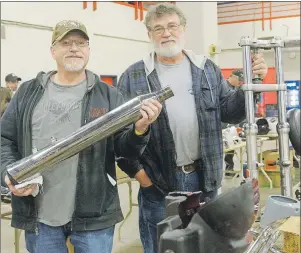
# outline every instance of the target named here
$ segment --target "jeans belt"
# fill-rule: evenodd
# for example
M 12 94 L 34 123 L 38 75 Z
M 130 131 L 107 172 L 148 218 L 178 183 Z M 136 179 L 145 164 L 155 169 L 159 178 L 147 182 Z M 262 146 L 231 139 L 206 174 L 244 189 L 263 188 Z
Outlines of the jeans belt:
M 192 163 L 187 165 L 181 166 L 177 166 L 176 169 L 178 172 L 180 169 L 183 173 L 187 174 L 191 173 L 195 171 L 199 165 L 199 160 L 197 160 Z

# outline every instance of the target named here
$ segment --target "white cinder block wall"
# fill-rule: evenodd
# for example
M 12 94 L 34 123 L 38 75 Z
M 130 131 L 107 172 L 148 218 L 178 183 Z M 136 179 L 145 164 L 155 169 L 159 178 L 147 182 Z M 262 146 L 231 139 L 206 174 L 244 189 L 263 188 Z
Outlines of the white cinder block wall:
M 32 79 L 40 70 L 49 71 L 56 67 L 49 50 L 51 41 L 51 28 L 59 21 L 65 19 L 78 19 L 86 25 L 91 38 L 91 54 L 88 68 L 100 75 L 120 75 L 129 65 L 142 58 L 150 49 L 146 29 L 142 21 L 134 19 L 134 9 L 129 7 L 110 2 L 97 2 L 97 11 L 93 11 L 92 2 L 88 2 L 88 8 L 84 10 L 82 2 L 1 2 L 1 22 L 4 29 L 5 39 L 1 39 L 1 84 L 4 85 L 4 78 L 6 74 L 14 72 L 24 80 Z M 300 17 L 292 18 L 276 19 L 272 21 L 273 29 L 269 30 L 269 21 L 265 21 L 265 32 L 261 27 L 261 21 L 222 25 L 218 25 L 218 43 L 212 42 L 223 50 L 218 56 L 218 65 L 222 68 L 242 68 L 242 54 L 238 44 L 241 36 L 261 37 L 272 36 L 300 36 Z M 288 51 L 284 50 L 284 62 L 285 80 L 300 79 L 300 49 L 295 49 Z M 199 23 L 189 22 L 189 16 L 194 17 L 196 13 L 189 13 L 190 9 L 185 8 L 189 26 L 195 26 L 195 36 L 193 32 L 188 33 L 187 41 L 190 41 L 201 32 Z M 273 58 L 275 54 L 266 51 L 265 58 L 269 66 L 274 66 Z M 207 32 L 202 35 L 207 37 L 206 44 L 211 45 L 207 35 L 217 25 L 209 22 Z M 206 53 L 206 48 L 200 42 L 200 51 Z M 211 8 L 206 10 L 212 12 L 216 11 Z M 204 7 L 200 2 L 200 9 Z
M 90 37 L 91 53 L 90 60 L 88 64 L 89 69 L 101 75 L 115 75 L 119 76 L 129 65 L 140 59 L 150 50 L 147 33 L 143 22 L 134 19 L 134 8 L 129 7 L 110 2 L 97 2 L 97 11 L 93 11 L 92 2 L 88 2 L 88 8 L 84 10 L 82 2 L 3 2 L 1 5 L 1 16 L 2 26 L 5 25 L 5 39 L 1 39 L 1 80 L 3 85 L 6 74 L 13 72 L 18 75 L 24 80 L 32 79 L 40 70 L 47 71 L 51 70 L 56 67 L 55 63 L 50 54 L 50 49 L 52 32 L 48 29 L 55 25 L 58 21 L 66 19 L 75 19 L 81 21 L 86 25 Z M 20 24 L 10 25 L 5 21 L 21 22 L 28 27 L 20 26 Z M 39 29 L 30 27 L 30 24 L 35 25 L 44 26 Z
M 218 44 L 222 51 L 218 57 L 218 63 L 221 68 L 242 68 L 242 51 L 238 44 L 242 36 L 249 36 L 255 38 L 275 36 L 287 37 L 300 36 L 300 16 L 295 17 L 274 19 L 271 22 L 271 28 L 269 19 L 264 21 L 264 31 L 262 28 L 262 21 L 248 22 L 242 23 L 224 24 L 218 26 Z M 300 80 L 300 48 L 283 49 L 283 56 L 284 76 L 286 80 Z M 233 12 L 219 13 L 219 17 L 224 16 L 228 16 L 232 13 L 233 15 L 240 15 L 241 19 L 261 18 L 261 10 L 256 10 L 257 4 L 248 5 L 245 3 L 238 3 L 237 5 L 233 4 L 222 5 L 225 6 L 233 6 L 231 7 L 218 8 L 219 12 L 227 10 Z M 274 16 L 279 16 L 299 14 L 300 15 L 300 9 L 298 11 L 298 2 L 272 2 L 272 9 L 276 12 L 271 14 Z M 274 57 L 274 53 L 271 49 L 270 51 L 264 51 L 266 61 L 269 67 L 275 67 Z M 227 18 L 219 19 L 219 22 L 238 20 L 238 17 L 229 17 Z M 265 17 L 268 17 L 269 5 L 269 1 L 265 3 Z M 242 15 L 251 13 L 259 13 L 254 16 Z

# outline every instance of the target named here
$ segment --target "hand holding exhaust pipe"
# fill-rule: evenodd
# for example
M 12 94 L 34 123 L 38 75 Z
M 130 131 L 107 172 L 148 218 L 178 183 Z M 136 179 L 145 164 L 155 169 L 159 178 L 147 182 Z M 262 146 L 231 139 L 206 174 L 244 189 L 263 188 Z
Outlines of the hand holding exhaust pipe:
M 150 124 L 154 122 L 156 120 L 160 113 L 162 109 L 162 107 L 161 103 L 154 99 L 144 100 L 141 107 L 140 112 L 142 114 L 142 118 L 135 123 L 135 131 L 142 134 L 146 132 Z
M 11 193 L 15 195 L 20 197 L 32 195 L 37 189 L 38 185 L 36 184 L 34 184 L 28 185 L 22 188 L 17 189 L 12 183 L 7 175 L 5 177 L 5 182 L 7 185 Z
M 142 131 L 147 130 L 148 126 L 156 120 L 162 108 L 161 103 L 174 96 L 174 95 L 170 87 L 166 87 L 163 89 L 155 92 L 142 95 L 132 99 L 111 111 L 79 128 L 78 130 L 62 139 L 58 140 L 51 145 L 14 163 L 7 166 L 7 174 L 11 184 L 16 185 L 32 179 L 36 174 L 43 175 L 44 171 L 80 152 L 91 145 L 112 135 L 124 128 L 135 123 L 136 131 Z M 23 191 L 19 191 L 15 194 L 28 194 L 28 192 Z M 143 103 L 148 100 L 149 102 Z

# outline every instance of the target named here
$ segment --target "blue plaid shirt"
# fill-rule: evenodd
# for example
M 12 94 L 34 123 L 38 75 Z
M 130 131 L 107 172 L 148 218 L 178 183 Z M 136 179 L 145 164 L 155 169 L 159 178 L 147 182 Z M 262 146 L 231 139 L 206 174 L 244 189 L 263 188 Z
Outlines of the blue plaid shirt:
M 191 62 L 191 68 L 193 87 L 193 93 L 195 97 L 196 111 L 198 118 L 200 138 L 200 166 L 199 170 L 201 190 L 206 192 L 218 189 L 221 185 L 223 174 L 222 170 L 223 162 L 223 147 L 221 122 L 235 124 L 241 122 L 245 117 L 245 102 L 243 90 L 230 90 L 226 81 L 223 77 L 221 71 L 211 60 L 207 59 L 202 69 Z M 151 126 L 151 134 L 149 142 L 143 154 L 139 160 L 133 161 L 122 159 L 117 160 L 118 166 L 132 177 L 143 167 L 154 184 L 165 194 L 171 191 L 175 190 L 175 184 L 174 173 L 176 166 L 176 154 L 175 145 L 169 124 L 168 115 L 163 102 L 163 109 L 157 120 Z M 121 76 L 117 87 L 127 101 L 128 100 L 140 95 L 162 89 L 155 68 L 147 75 L 145 66 L 145 62 L 141 60 L 128 68 Z

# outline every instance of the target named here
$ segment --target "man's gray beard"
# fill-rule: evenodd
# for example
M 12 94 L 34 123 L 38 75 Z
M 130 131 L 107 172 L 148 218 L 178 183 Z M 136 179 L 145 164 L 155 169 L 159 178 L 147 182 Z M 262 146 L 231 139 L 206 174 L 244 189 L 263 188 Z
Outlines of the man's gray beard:
M 159 46 L 161 45 L 156 45 L 155 42 L 152 42 L 153 50 L 154 48 L 155 53 L 159 56 L 170 58 L 175 56 L 181 53 L 184 48 L 184 42 L 185 44 L 184 37 L 181 37 L 179 41 L 174 45 L 171 47 L 166 47 L 166 48 Z
M 166 57 L 171 58 L 169 57 L 173 57 L 177 55 L 182 52 L 182 48 L 178 45 L 175 46 L 167 48 L 158 47 L 154 47 L 154 50 L 158 56 Z
M 84 62 L 81 62 L 83 63 L 73 61 L 70 63 L 64 63 L 64 68 L 68 71 L 73 72 L 77 72 L 83 70 L 85 66 Z

